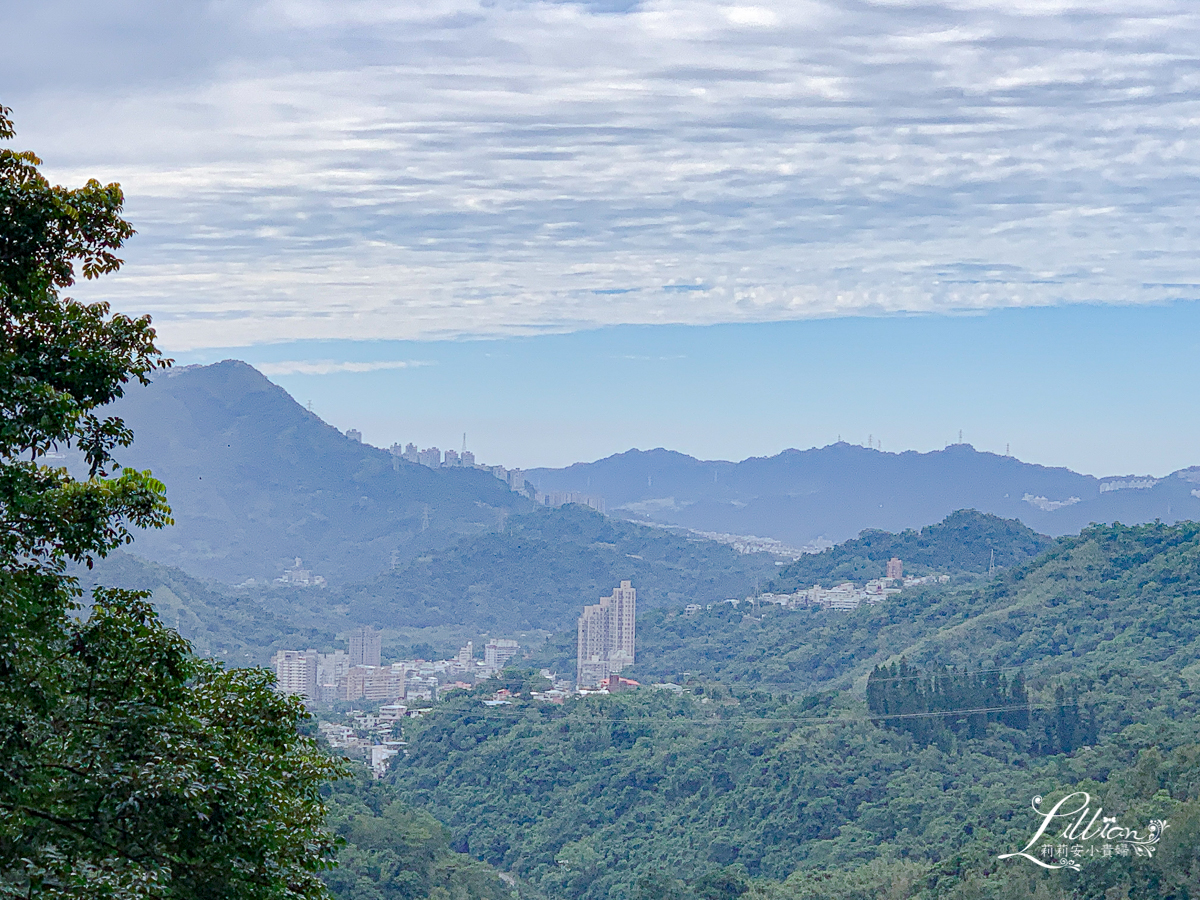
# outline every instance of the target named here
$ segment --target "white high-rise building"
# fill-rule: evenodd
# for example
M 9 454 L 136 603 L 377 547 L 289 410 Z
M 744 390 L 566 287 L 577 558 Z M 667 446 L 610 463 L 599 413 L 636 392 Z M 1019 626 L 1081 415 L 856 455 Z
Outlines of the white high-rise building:
M 302 696 L 306 699 L 313 700 L 319 699 L 317 682 L 318 668 L 318 653 L 314 648 L 304 651 L 281 650 L 277 652 L 271 660 L 277 679 L 277 688 L 281 693 Z
M 632 664 L 635 659 L 636 592 L 629 581 L 622 581 L 619 587 L 615 588 L 611 597 L 602 598 L 598 604 L 585 607 L 578 623 L 577 666 L 577 684 L 581 686 L 598 684 L 610 675 Z

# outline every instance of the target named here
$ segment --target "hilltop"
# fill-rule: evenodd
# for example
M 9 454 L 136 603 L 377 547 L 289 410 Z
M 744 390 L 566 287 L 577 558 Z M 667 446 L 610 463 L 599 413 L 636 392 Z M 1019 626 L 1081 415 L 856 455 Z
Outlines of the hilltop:
M 610 513 L 698 530 L 773 538 L 799 548 L 821 541 L 837 543 L 854 537 L 867 528 L 897 532 L 939 521 L 956 510 L 971 509 L 1019 521 L 1042 534 L 1071 534 L 1094 522 L 1135 523 L 1200 519 L 1200 468 L 1186 469 L 1164 478 L 1128 475 L 1100 478 L 976 450 L 968 444 L 956 444 L 939 451 L 890 453 L 841 442 L 821 448 L 786 450 L 774 456 L 749 458 L 740 462 L 701 460 L 671 450 L 632 450 L 590 463 L 580 463 L 561 469 L 533 469 L 527 474 L 540 491 L 575 491 L 603 498 Z
M 862 532 L 858 538 L 844 542 L 819 553 L 806 555 L 780 570 L 778 577 L 768 586 L 768 590 L 788 592 L 820 583 L 828 585 L 844 581 L 860 582 L 883 576 L 887 562 L 893 558 L 901 559 L 906 574 L 920 575 L 935 572 L 953 575 L 986 573 L 993 565 L 1004 568 L 1036 556 L 1052 543 L 1052 539 L 1037 533 L 1020 522 L 969 510 L 958 510 L 939 523 L 918 529 L 907 529 L 897 534 L 873 529 Z

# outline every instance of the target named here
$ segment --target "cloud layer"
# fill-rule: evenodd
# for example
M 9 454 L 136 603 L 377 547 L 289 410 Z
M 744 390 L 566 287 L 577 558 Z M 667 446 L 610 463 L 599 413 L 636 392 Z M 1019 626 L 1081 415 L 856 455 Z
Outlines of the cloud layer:
M 944 312 L 1081 302 L 1142 303 L 1200 296 L 1197 209 L 1200 18 L 1189 4 L 1164 0 L 935 0 L 925 4 L 805 0 L 734 5 L 693 0 L 548 2 L 267 0 L 256 4 L 128 2 L 103 10 L 65 0 L 24 7 L 0 41 L 0 101 L 14 108 L 20 145 L 36 148 L 59 180 L 121 180 L 138 232 L 122 275 L 80 292 L 153 313 L 168 345 L 179 349 L 313 338 L 408 338 L 562 330 L 616 323 L 709 323 L 916 311 Z

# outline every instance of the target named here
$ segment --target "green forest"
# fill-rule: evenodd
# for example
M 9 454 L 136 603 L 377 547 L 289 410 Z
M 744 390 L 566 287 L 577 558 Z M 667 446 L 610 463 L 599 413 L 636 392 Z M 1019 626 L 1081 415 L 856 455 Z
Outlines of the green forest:
M 448 701 L 410 729 L 408 754 L 394 763 L 387 781 L 397 795 L 447 825 L 453 847 L 516 875 L 548 896 L 576 898 L 747 897 L 1188 897 L 1200 890 L 1197 802 L 1200 789 L 1200 700 L 1195 693 L 1200 645 L 1200 525 L 1095 526 L 992 578 L 899 595 L 888 602 L 842 614 L 772 611 L 756 623 L 730 607 L 695 617 L 655 609 L 641 619 L 701 629 L 706 641 L 735 635 L 738 651 L 710 672 L 694 672 L 683 693 L 657 688 L 550 704 L 518 699 L 510 706 L 486 707 L 478 694 Z M 1088 860 L 1079 871 L 1048 871 L 998 854 L 1019 850 L 1033 833 L 1032 797 L 1057 797 L 1086 789 L 1107 812 L 1142 827 L 1155 818 L 1170 823 L 1155 856 Z M 639 631 L 639 656 L 655 658 L 654 626 Z M 790 690 L 774 675 L 755 685 L 754 673 L 795 672 Z
M 450 623 L 511 632 L 572 627 L 580 607 L 608 595 L 621 580 L 635 581 L 642 608 L 744 596 L 776 571 L 771 557 L 764 554 L 744 555 L 725 545 L 607 517 L 582 506 L 570 505 L 508 519 L 503 531 L 468 538 L 445 550 L 431 551 L 398 570 L 369 582 L 331 593 L 330 605 L 344 606 L 350 619 L 386 627 L 396 622 L 418 627 Z
M 1050 546 L 1052 539 L 1037 533 L 1018 521 L 970 510 L 959 510 L 939 523 L 916 530 L 910 529 L 895 533 L 878 530 L 863 531 L 858 538 L 844 542 L 817 554 L 803 556 L 780 571 L 768 589 L 783 592 L 789 592 L 819 584 L 827 586 L 846 581 L 860 582 L 884 576 L 886 562 L 895 556 L 903 561 L 905 574 L 920 575 L 936 572 L 951 574 L 983 574 L 995 567 L 1008 567 L 1032 558 Z

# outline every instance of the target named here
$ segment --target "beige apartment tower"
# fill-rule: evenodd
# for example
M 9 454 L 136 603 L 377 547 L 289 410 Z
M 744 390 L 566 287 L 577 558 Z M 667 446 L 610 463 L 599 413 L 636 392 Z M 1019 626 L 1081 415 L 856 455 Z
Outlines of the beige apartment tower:
M 598 604 L 586 606 L 578 622 L 577 667 L 577 685 L 581 687 L 598 684 L 611 674 L 634 663 L 635 655 L 636 592 L 629 581 L 622 581 L 609 597 L 602 598 Z

